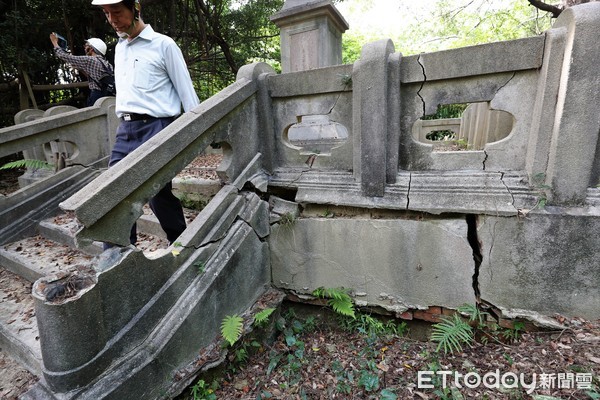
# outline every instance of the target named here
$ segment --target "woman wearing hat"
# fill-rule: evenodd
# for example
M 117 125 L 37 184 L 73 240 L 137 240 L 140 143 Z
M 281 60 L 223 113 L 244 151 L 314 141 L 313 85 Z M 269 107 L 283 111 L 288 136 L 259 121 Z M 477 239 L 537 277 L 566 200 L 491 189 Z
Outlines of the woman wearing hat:
M 76 56 L 72 55 L 59 46 L 58 36 L 54 32 L 50 34 L 50 41 L 52 42 L 56 56 L 84 73 L 88 78 L 88 84 L 90 91 L 87 101 L 86 106 L 90 106 L 94 104 L 96 100 L 104 96 L 99 82 L 104 76 L 113 74 L 113 66 L 107 61 L 105 57 L 107 46 L 101 39 L 93 38 L 86 40 L 84 48 L 86 56 Z

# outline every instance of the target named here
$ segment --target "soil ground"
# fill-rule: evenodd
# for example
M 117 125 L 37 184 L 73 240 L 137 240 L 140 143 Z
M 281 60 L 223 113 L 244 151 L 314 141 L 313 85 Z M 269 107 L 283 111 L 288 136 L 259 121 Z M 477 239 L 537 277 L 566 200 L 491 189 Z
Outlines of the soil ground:
M 509 331 L 500 330 L 494 335 L 487 336 L 487 343 L 478 342 L 463 346 L 463 350 L 450 355 L 436 350 L 437 343 L 410 338 L 418 331 L 423 334 L 423 324 L 411 323 L 406 327 L 414 334 L 397 335 L 404 329 L 393 329 L 393 324 L 387 322 L 385 331 L 373 336 L 366 333 L 376 323 L 362 316 L 351 322 L 347 320 L 341 325 L 330 323 L 338 317 L 326 313 L 315 319 L 311 317 L 298 317 L 293 310 L 299 305 L 287 305 L 286 327 L 275 340 L 267 343 L 256 338 L 244 341 L 231 349 L 227 364 L 220 373 L 201 376 L 195 385 L 177 399 L 201 399 L 462 399 L 531 399 L 540 400 L 563 399 L 600 399 L 600 321 L 593 322 L 556 316 L 557 321 L 564 325 L 564 329 L 523 333 L 513 342 L 508 342 L 502 334 Z M 482 377 L 488 373 L 496 373 L 501 380 L 515 374 L 529 385 L 537 379 L 529 394 L 525 388 L 514 387 L 507 379 L 505 385 L 495 385 L 491 376 L 488 385 L 471 383 L 471 388 L 460 378 L 455 382 L 455 375 L 447 375 L 447 386 L 443 386 L 443 376 L 454 371 L 463 374 L 472 373 Z M 434 384 L 434 389 L 419 385 L 418 371 L 423 371 L 423 379 L 432 378 L 424 384 Z

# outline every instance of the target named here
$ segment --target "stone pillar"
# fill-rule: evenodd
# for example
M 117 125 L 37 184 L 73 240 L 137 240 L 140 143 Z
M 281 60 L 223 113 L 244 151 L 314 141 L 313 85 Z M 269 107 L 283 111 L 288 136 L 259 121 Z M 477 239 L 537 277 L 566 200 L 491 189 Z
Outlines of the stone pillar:
M 389 60 L 394 52 L 393 42 L 389 39 L 383 39 L 363 46 L 360 59 L 354 63 L 353 74 L 353 135 L 354 151 L 353 166 L 355 179 L 361 182 L 363 196 L 374 197 L 384 197 L 386 182 L 394 183 L 397 174 L 398 156 L 398 135 L 388 131 L 388 115 L 399 110 L 399 94 L 391 95 L 388 90 L 391 81 L 399 85 L 399 76 L 390 73 L 391 66 L 396 66 L 395 71 L 399 71 L 400 60 L 398 56 Z M 394 129 L 398 128 L 398 121 L 392 121 L 390 126 Z M 392 104 L 398 109 L 391 109 Z
M 554 24 L 554 29 L 564 29 L 566 33 L 566 44 L 564 52 L 558 52 L 562 59 L 562 68 L 556 102 L 552 139 L 549 150 L 546 184 L 552 188 L 548 203 L 555 205 L 581 204 L 585 202 L 588 187 L 597 185 L 598 179 L 592 172 L 599 169 L 597 160 L 600 152 L 600 119 L 598 112 L 600 101 L 600 76 L 597 69 L 597 63 L 600 58 L 600 43 L 597 39 L 600 20 L 600 3 L 594 2 L 566 8 Z
M 330 0 L 323 1 L 297 0 L 286 0 L 282 9 L 270 19 L 280 28 L 281 42 L 281 55 L 282 73 L 293 72 L 342 64 L 342 34 L 349 28 L 348 24 Z

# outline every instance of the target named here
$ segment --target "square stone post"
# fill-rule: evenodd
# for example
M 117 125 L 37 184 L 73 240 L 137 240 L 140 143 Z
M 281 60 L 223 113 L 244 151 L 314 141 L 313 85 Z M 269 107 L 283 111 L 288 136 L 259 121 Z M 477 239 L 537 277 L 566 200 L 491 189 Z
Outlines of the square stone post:
M 282 73 L 300 71 L 342 64 L 342 34 L 349 28 L 348 24 L 331 1 L 287 0 L 281 11 L 271 17 L 271 21 L 280 28 L 281 42 L 281 55 Z

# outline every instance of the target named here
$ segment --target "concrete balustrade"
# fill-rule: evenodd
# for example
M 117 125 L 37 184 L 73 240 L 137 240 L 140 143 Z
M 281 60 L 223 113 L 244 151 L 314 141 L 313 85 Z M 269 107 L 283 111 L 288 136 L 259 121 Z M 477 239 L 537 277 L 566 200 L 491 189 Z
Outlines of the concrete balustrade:
M 63 398 L 126 398 L 138 394 L 159 399 L 161 391 L 176 392 L 175 373 L 193 367 L 197 353 L 217 337 L 220 319 L 228 313 L 242 313 L 269 287 L 306 295 L 319 287 L 347 287 L 358 305 L 376 308 L 400 317 L 408 310 L 423 310 L 436 306 L 455 308 L 465 303 L 486 302 L 505 316 L 526 317 L 543 324 L 554 311 L 590 318 L 600 318 L 600 276 L 595 255 L 600 242 L 599 192 L 600 160 L 598 153 L 600 79 L 593 64 L 600 56 L 596 32 L 600 22 L 600 3 L 589 3 L 565 10 L 551 30 L 537 37 L 405 57 L 390 39 L 367 44 L 355 65 L 312 65 L 309 69 L 279 74 L 262 62 L 241 67 L 236 82 L 184 115 L 133 153 L 60 203 L 61 209 L 74 213 L 84 227 L 76 234 L 79 244 L 99 240 L 127 246 L 130 227 L 142 213 L 142 205 L 211 143 L 222 143 L 224 158 L 218 172 L 225 186 L 162 257 L 148 260 L 137 249 L 126 247 L 105 251 L 94 269 L 94 284 L 66 304 L 53 304 L 38 290 L 35 295 L 44 359 L 44 381 Z M 0 131 L 0 156 L 55 141 L 68 142 L 78 149 L 71 162 L 85 165 L 102 159 L 110 142 L 108 110 L 99 105 L 31 121 Z M 487 108 L 510 114 L 513 124 L 508 135 L 480 141 L 477 150 L 438 152 L 418 139 L 413 130 L 422 116 L 434 113 L 439 104 L 484 103 Z M 321 19 L 323 10 L 335 18 L 329 3 L 316 14 L 306 13 L 306 2 L 290 1 L 278 18 L 294 18 L 294 11 Z M 282 222 L 281 214 L 270 215 L 268 201 L 292 209 L 293 221 Z M 486 121 L 473 124 L 468 137 L 481 137 Z M 84 143 L 78 125 L 101 136 Z M 0 199 L 12 207 L 18 193 Z M 82 347 L 80 353 L 68 354 L 73 342 Z M 24 234 L 15 229 L 1 237 L 12 238 Z M 198 265 L 206 265 L 206 274 L 197 276 Z M 36 284 L 49 283 L 56 277 L 45 277 Z M 98 329 L 99 335 L 91 339 L 89 329 Z M 76 166 L 57 172 L 65 175 Z M 55 351 L 62 357 L 50 359 Z

